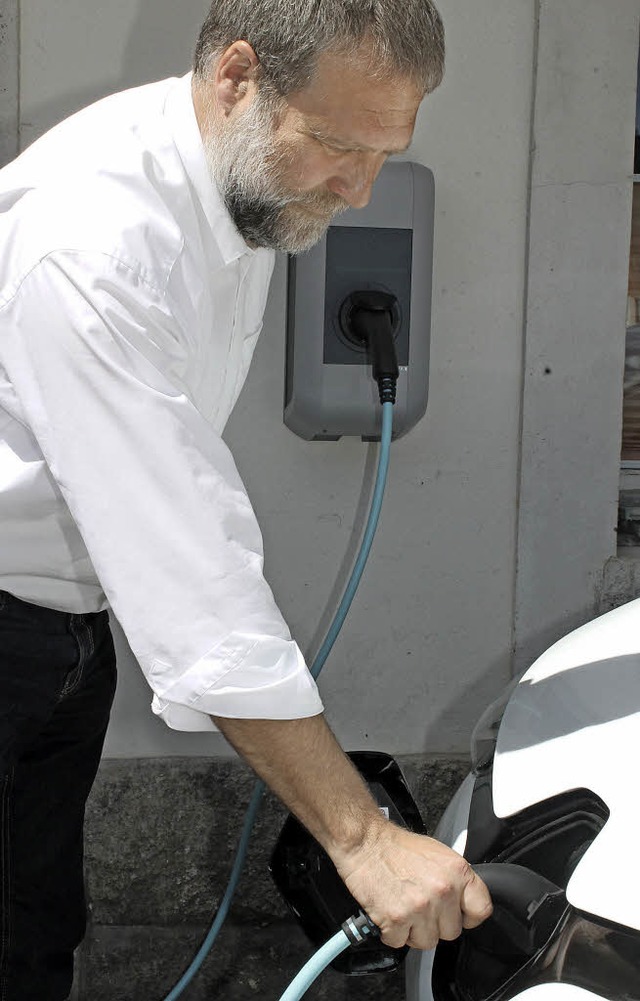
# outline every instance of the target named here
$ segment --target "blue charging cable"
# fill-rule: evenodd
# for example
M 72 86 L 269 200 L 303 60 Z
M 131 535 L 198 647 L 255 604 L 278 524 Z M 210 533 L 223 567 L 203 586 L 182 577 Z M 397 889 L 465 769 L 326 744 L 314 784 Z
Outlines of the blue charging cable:
M 384 402 L 382 406 L 382 428 L 376 480 L 369 515 L 360 549 L 343 596 L 327 635 L 310 669 L 312 676 L 317 679 L 327 659 L 345 620 L 360 582 L 369 554 L 379 519 L 388 472 L 393 425 L 393 402 Z M 215 942 L 227 916 L 244 864 L 254 823 L 266 787 L 262 780 L 257 780 L 245 817 L 236 855 L 226 890 L 212 924 L 203 942 L 188 968 L 163 1001 L 176 1001 L 198 972 Z M 335 955 L 347 948 L 351 941 L 342 930 L 324 948 L 329 949 L 329 945 L 340 939 L 344 944 Z M 332 955 L 317 972 L 323 969 L 336 957 Z M 297 995 L 284 995 L 288 1001 Z
M 382 428 L 376 480 L 369 515 L 360 549 L 342 599 L 326 637 L 310 669 L 312 676 L 317 679 L 328 657 L 345 620 L 358 587 L 368 558 L 380 515 L 388 472 L 393 424 L 393 403 L 385 402 L 382 407 Z
M 285 992 L 281 996 L 280 1001 L 298 1001 L 317 978 L 333 960 L 351 945 L 358 945 L 371 936 L 378 934 L 378 929 L 364 912 L 360 911 L 342 924 L 341 930 L 318 950 L 298 973 Z
M 342 929 L 317 951 L 299 972 L 281 997 L 279 1001 L 298 1001 L 317 978 L 335 958 L 348 948 L 351 942 Z

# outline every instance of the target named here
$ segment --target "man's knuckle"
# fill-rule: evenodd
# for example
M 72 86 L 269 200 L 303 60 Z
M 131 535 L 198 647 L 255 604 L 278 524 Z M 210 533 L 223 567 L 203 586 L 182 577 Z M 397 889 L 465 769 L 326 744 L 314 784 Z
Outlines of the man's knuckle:
M 451 897 L 454 892 L 454 885 L 453 881 L 445 877 L 441 877 L 434 883 L 433 890 L 433 896 L 439 901 L 445 900 Z
M 406 920 L 406 914 L 405 909 L 398 904 L 388 907 L 388 921 L 394 927 L 405 922 Z
M 465 885 L 475 878 L 475 874 L 471 866 L 467 860 L 461 857 L 453 861 L 453 871 L 454 877 Z

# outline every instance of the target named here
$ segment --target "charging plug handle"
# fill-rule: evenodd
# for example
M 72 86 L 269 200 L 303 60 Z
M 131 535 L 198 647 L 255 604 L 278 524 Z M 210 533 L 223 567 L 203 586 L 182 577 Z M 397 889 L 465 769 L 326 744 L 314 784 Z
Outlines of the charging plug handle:
M 358 945 L 370 938 L 379 935 L 379 929 L 364 911 L 360 910 L 358 913 L 351 916 L 343 923 L 341 927 L 352 945 Z
M 372 374 L 378 385 L 381 405 L 387 402 L 396 403 L 396 387 L 399 371 L 394 336 L 396 321 L 397 300 L 394 295 L 374 290 L 353 292 L 349 297 L 347 311 L 350 333 L 366 344 L 372 361 Z

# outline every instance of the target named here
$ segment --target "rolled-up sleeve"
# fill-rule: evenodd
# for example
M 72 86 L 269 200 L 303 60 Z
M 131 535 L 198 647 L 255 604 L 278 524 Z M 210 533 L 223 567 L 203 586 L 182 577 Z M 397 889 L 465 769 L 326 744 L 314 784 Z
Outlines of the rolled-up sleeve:
M 188 730 L 214 729 L 210 717 L 293 719 L 322 713 L 320 696 L 263 575 L 263 544 L 255 515 L 228 448 L 192 402 L 179 374 L 182 345 L 160 293 L 124 262 L 102 255 L 88 263 L 87 255 L 59 251 L 39 261 L 0 307 L 0 355 L 27 421 L 80 532 L 106 596 L 153 691 L 153 709 L 171 727 Z

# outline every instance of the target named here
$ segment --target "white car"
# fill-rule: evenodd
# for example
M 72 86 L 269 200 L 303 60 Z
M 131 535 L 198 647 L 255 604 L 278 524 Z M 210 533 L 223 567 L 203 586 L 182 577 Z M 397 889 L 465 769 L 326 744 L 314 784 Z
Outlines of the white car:
M 433 953 L 410 952 L 407 962 L 407 1001 L 628 1001 L 640 1001 L 640 860 L 638 850 L 640 821 L 640 598 L 587 624 L 552 646 L 481 720 L 473 736 L 474 769 L 456 793 L 435 835 L 464 855 L 485 878 L 494 898 L 494 918 L 452 943 L 441 943 Z

